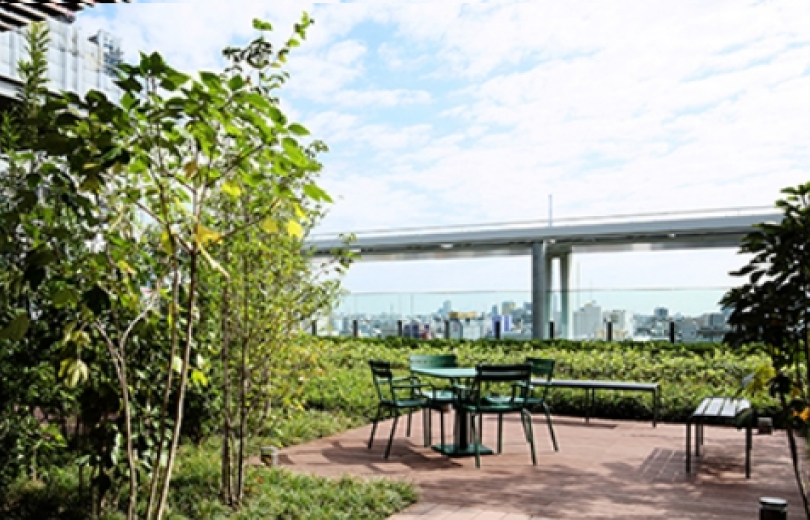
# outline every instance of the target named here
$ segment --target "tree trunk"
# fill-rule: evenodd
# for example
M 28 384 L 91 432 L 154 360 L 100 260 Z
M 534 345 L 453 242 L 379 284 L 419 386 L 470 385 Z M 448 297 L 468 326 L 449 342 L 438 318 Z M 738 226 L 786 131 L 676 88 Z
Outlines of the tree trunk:
M 222 340 L 221 359 L 223 374 L 223 412 L 222 435 L 221 484 L 220 494 L 224 503 L 229 506 L 233 506 L 233 501 L 231 450 L 230 442 L 232 434 L 232 430 L 230 409 L 231 405 L 230 370 L 230 353 L 229 349 L 230 337 L 230 314 L 229 305 L 230 293 L 227 279 L 222 293 L 221 312 L 221 328 Z
M 172 319 L 171 328 L 171 343 L 169 361 L 167 367 L 166 385 L 158 422 L 159 438 L 150 486 L 150 491 L 147 506 L 146 519 L 153 518 L 153 509 L 156 505 L 161 477 L 162 460 L 164 448 L 167 442 L 166 435 L 166 416 L 168 412 L 173 380 L 173 368 L 172 364 L 176 354 L 179 341 L 179 304 L 180 270 L 178 259 L 174 257 L 172 264 L 172 301 L 170 311 L 170 315 Z
M 161 520 L 165 511 L 173 468 L 176 457 L 182 423 L 185 394 L 188 378 L 188 370 L 194 330 L 194 307 L 196 303 L 198 276 L 198 264 L 200 254 L 196 247 L 190 254 L 188 301 L 186 312 L 186 328 L 184 340 L 184 349 L 178 399 L 175 416 L 175 421 L 170 450 L 168 454 L 166 467 L 163 480 L 160 499 L 156 513 L 157 520 Z
M 803 480 L 803 476 L 801 470 L 799 456 L 792 424 L 792 415 L 785 394 L 780 394 L 780 398 L 783 409 L 786 414 L 786 429 L 794 472 L 797 483 L 803 502 L 806 518 L 810 520 L 810 507 Z

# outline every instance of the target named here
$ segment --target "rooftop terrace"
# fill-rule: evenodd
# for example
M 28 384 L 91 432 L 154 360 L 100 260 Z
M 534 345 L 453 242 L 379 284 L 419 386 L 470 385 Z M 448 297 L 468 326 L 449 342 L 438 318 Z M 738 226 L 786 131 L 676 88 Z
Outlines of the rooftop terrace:
M 756 518 L 759 497 L 772 496 L 787 499 L 792 516 L 801 510 L 801 499 L 794 480 L 784 432 L 778 431 L 771 435 L 754 435 L 751 479 L 744 478 L 744 430 L 707 426 L 704 453 L 690 476 L 685 473 L 685 426 L 681 424 L 661 424 L 655 429 L 649 423 L 594 419 L 586 425 L 581 418 L 554 417 L 560 452 L 553 452 L 543 420 L 534 419 L 538 464 L 533 466 L 518 418 L 505 417 L 503 454 L 483 457 L 481 470 L 475 469 L 474 458 L 448 458 L 422 446 L 421 416 L 414 414 L 412 437 L 405 437 L 404 424 L 400 422 L 389 460 L 382 459 L 392 421 L 382 422 L 372 450 L 366 448 L 370 425 L 281 451 L 280 465 L 294 471 L 330 476 L 345 474 L 410 480 L 420 489 L 421 501 L 391 520 L 422 519 L 516 520 L 534 518 L 598 518 L 723 519 Z M 495 443 L 496 419 L 485 420 L 484 443 Z M 434 442 L 438 435 L 434 423 Z

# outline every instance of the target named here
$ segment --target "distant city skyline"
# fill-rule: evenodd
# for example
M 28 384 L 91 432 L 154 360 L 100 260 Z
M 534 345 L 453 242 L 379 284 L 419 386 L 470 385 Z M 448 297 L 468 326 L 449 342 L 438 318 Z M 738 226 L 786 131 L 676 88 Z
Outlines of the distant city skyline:
M 412 293 L 408 292 L 374 292 L 350 294 L 335 310 L 340 313 L 360 313 L 412 315 L 435 313 L 447 301 L 451 302 L 451 311 L 471 311 L 491 314 L 494 307 L 501 309 L 504 301 L 514 301 L 519 306 L 531 300 L 530 291 L 457 291 Z M 652 314 L 655 308 L 663 307 L 685 315 L 695 315 L 721 311 L 719 301 L 730 287 L 698 288 L 602 289 L 572 290 L 570 296 L 572 311 L 581 308 L 589 302 L 597 302 L 604 310 L 626 310 L 634 313 Z M 559 309 L 559 292 L 552 293 L 552 311 Z

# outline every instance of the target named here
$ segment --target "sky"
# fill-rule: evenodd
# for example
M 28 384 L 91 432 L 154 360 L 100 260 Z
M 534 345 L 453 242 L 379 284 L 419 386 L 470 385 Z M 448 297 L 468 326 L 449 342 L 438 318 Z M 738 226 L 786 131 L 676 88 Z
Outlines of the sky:
M 138 51 L 160 51 L 174 67 L 189 71 L 221 69 L 220 49 L 254 37 L 251 20 L 258 17 L 274 24 L 274 41 L 283 42 L 304 9 L 315 19 L 306 41 L 289 57 L 290 80 L 280 94 L 285 112 L 329 145 L 321 183 L 336 201 L 317 233 L 546 219 L 552 194 L 554 219 L 772 205 L 784 187 L 808 181 L 810 116 L 810 3 L 805 0 L 763 1 L 632 1 L 327 3 L 251 0 L 150 3 L 136 1 L 130 4 L 102 4 L 81 14 L 77 23 L 90 33 L 101 27 L 121 37 L 127 58 L 136 59 Z M 584 254 L 574 258 L 575 288 L 600 294 L 600 289 L 701 288 L 704 293 L 740 282 L 727 274 L 745 263 L 732 249 L 677 252 Z M 493 259 L 355 263 L 344 281 L 352 292 L 528 291 L 531 283 L 529 257 Z M 713 302 L 683 290 L 680 305 L 711 306 Z

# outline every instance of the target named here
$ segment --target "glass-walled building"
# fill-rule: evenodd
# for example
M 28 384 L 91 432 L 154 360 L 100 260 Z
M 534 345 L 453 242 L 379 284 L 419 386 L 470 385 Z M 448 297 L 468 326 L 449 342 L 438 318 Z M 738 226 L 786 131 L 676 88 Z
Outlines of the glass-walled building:
M 118 101 L 121 95 L 120 90 L 114 83 L 114 68 L 122 59 L 121 40 L 106 31 L 100 31 L 94 35 L 83 34 L 77 27 L 63 21 L 49 20 L 46 23 L 50 31 L 50 44 L 48 54 L 48 76 L 50 80 L 49 88 L 55 91 L 70 91 L 82 96 L 90 90 L 98 90 L 106 94 L 111 100 Z M 0 33 L 0 96 L 13 97 L 19 77 L 17 67 L 20 60 L 28 57 L 24 29 Z

